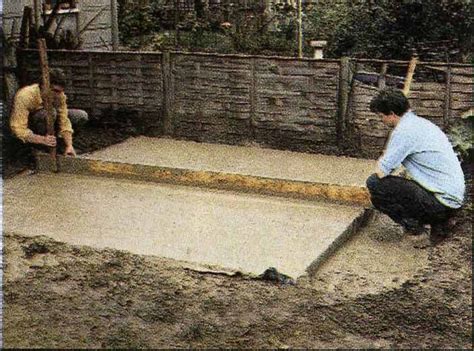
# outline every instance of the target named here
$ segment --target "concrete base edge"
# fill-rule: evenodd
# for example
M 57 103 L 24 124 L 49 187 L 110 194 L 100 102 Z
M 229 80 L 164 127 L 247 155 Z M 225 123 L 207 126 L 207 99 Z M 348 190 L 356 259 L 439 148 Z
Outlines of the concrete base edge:
M 58 156 L 55 163 L 48 154 L 37 154 L 37 170 L 47 172 L 57 172 L 123 178 L 137 180 L 184 185 L 252 193 L 273 195 L 293 198 L 313 200 L 327 200 L 341 203 L 365 206 L 370 206 L 370 199 L 367 189 L 362 187 L 323 183 L 316 183 L 292 180 L 266 178 L 257 176 L 205 171 L 201 171 L 154 166 L 96 160 L 90 159 Z
M 322 254 L 314 261 L 310 265 L 306 270 L 307 274 L 310 276 L 314 275 L 321 266 L 345 243 L 351 238 L 363 227 L 368 223 L 373 216 L 375 210 L 372 208 L 367 208 L 358 216 L 354 220 L 338 238 L 334 241 L 332 243 L 323 254 Z

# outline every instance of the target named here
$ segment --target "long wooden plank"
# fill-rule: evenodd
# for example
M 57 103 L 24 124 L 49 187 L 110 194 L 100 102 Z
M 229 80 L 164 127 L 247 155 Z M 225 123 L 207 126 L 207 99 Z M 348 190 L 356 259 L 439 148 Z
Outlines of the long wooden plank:
M 65 157 L 58 155 L 61 172 L 77 174 L 122 178 L 137 180 L 184 185 L 226 190 L 234 190 L 243 192 L 256 193 L 311 200 L 326 200 L 350 204 L 366 206 L 370 204 L 369 195 L 365 187 L 318 182 L 314 182 L 272 178 L 259 176 L 210 171 L 201 171 L 159 166 L 144 165 L 79 158 Z M 49 157 L 45 154 L 37 153 L 37 170 L 50 173 L 52 165 Z
M 43 102 L 43 106 L 46 111 L 47 115 L 46 122 L 47 135 L 55 135 L 54 124 L 54 116 L 53 103 L 51 94 L 51 90 L 49 72 L 48 57 L 47 59 L 46 44 L 45 39 L 38 39 L 38 45 L 40 61 L 41 71 L 42 84 L 41 88 L 41 93 Z M 56 147 L 49 147 L 49 153 L 52 158 L 56 159 Z
M 404 84 L 403 92 L 405 96 L 408 96 L 413 78 L 413 77 L 418 60 L 418 59 L 415 55 L 410 61 L 408 70 L 406 78 Z

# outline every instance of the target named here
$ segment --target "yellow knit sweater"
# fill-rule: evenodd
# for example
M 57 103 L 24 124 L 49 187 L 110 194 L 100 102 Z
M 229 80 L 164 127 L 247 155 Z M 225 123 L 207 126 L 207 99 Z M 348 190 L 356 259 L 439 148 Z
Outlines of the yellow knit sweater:
M 24 142 L 27 142 L 29 137 L 34 133 L 28 128 L 28 119 L 30 114 L 43 108 L 43 103 L 39 84 L 34 84 L 22 88 L 16 93 L 12 113 L 10 119 L 10 126 L 14 135 Z M 54 103 L 57 112 L 58 124 L 59 128 L 58 135 L 63 138 L 64 133 L 74 133 L 69 119 L 67 110 L 66 97 L 63 92 Z

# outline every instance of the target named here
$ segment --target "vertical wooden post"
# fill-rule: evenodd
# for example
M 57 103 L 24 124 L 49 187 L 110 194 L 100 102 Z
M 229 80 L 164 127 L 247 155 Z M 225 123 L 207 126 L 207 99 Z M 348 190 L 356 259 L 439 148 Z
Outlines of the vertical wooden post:
M 409 94 L 412 81 L 418 59 L 418 58 L 415 54 L 410 61 L 408 69 L 406 78 L 405 79 L 403 91 L 404 95 L 408 97 Z
M 139 114 L 140 120 L 143 120 L 144 100 L 144 88 L 143 73 L 143 69 L 145 66 L 142 55 L 141 54 L 137 56 L 138 64 L 137 74 L 139 78 L 139 83 L 137 87 L 137 88 L 139 95 L 138 101 L 139 107 Z
M 54 114 L 50 83 L 49 74 L 49 70 L 45 39 L 38 39 L 39 58 L 40 58 L 41 75 L 42 79 L 41 80 L 41 95 L 43 102 L 43 106 L 46 111 L 47 115 L 46 122 L 47 135 L 55 135 L 54 124 Z M 50 147 L 50 155 L 55 158 L 56 156 L 56 147 Z
M 81 12 L 79 11 L 75 13 L 75 15 L 76 27 L 75 25 L 76 36 L 78 43 L 80 43 L 82 42 L 81 37 Z M 80 45 L 82 45 L 81 43 Z
M 175 8 L 174 19 L 175 38 L 175 48 L 176 50 L 179 44 L 179 28 L 178 24 L 179 20 L 179 0 L 175 0 L 174 3 Z
M 89 92 L 90 104 L 90 108 L 92 112 L 92 115 L 96 115 L 96 97 L 95 86 L 94 81 L 95 67 L 92 56 L 92 53 L 88 53 L 87 58 L 88 58 L 89 74 Z
M 297 5 L 297 13 L 298 33 L 298 57 L 301 58 L 303 57 L 303 37 L 302 18 L 302 0 L 298 0 Z
M 341 147 L 343 143 L 344 133 L 344 121 L 346 114 L 348 98 L 349 84 L 349 57 L 342 57 L 340 61 L 339 81 L 338 88 L 338 110 L 336 122 L 336 131 L 338 142 L 338 146 Z
M 377 84 L 379 89 L 384 89 L 386 85 L 386 76 L 388 68 L 388 63 L 383 63 L 381 69 L 378 79 L 378 80 Z
M 41 7 L 40 0 L 34 0 L 34 16 L 35 24 L 34 22 L 36 32 L 38 33 L 40 25 L 41 9 Z
M 250 92 L 250 121 L 249 125 L 250 129 L 250 135 L 251 141 L 255 141 L 256 114 L 257 95 L 257 91 L 256 68 L 256 60 L 253 56 L 250 60 L 251 60 L 251 84 L 249 94 Z
M 117 51 L 119 46 L 119 36 L 118 17 L 117 0 L 110 0 L 111 2 L 111 9 L 112 29 L 112 45 L 113 51 Z
M 172 111 L 173 97 L 172 78 L 171 65 L 171 57 L 170 52 L 163 52 L 162 57 L 162 62 L 161 69 L 162 67 L 163 90 L 163 131 L 165 135 L 173 135 L 173 115 Z
M 15 94 L 19 87 L 19 80 L 15 73 L 18 68 L 20 72 L 25 71 L 27 69 L 22 69 L 21 62 L 24 55 L 17 55 L 17 48 L 9 43 L 3 45 L 3 58 L 2 62 L 3 80 L 3 97 L 4 101 L 3 106 L 3 116 L 9 116 L 12 108 Z M 16 25 L 17 21 L 13 19 L 12 28 L 10 34 L 11 38 L 16 32 Z
M 345 140 L 346 138 L 344 145 L 351 146 L 349 147 L 354 147 L 359 146 L 354 144 L 355 140 L 355 132 L 354 117 L 351 113 L 351 109 L 353 104 L 355 87 L 355 81 L 354 77 L 357 73 L 359 69 L 359 63 L 355 62 L 352 72 L 350 71 L 348 78 L 349 82 L 349 89 L 348 93 L 346 109 L 345 108 L 344 122 L 343 126 L 344 128 L 343 133 Z
M 118 93 L 117 88 L 119 85 L 118 77 L 117 74 L 112 74 L 111 77 L 111 81 L 112 85 L 111 90 L 112 101 L 111 106 L 112 104 L 112 109 L 114 112 L 117 111 L 118 107 Z M 111 62 L 111 63 L 115 68 L 116 66 L 116 61 L 115 63 L 113 59 Z
M 444 109 L 443 120 L 443 124 L 445 128 L 449 126 L 449 124 L 451 117 L 451 74 L 451 66 L 447 66 L 446 77 L 446 83 L 445 94 Z
M 21 24 L 20 35 L 19 47 L 22 48 L 29 48 L 30 28 L 31 23 L 30 21 L 32 17 L 32 11 L 31 7 L 27 6 L 25 6 L 23 11 L 23 15 Z
M 23 11 L 23 15 L 21 21 L 20 33 L 20 37 L 18 47 L 21 49 L 28 48 L 30 39 L 30 22 L 32 10 L 31 7 L 25 6 Z M 27 75 L 25 54 L 23 53 L 18 56 L 19 80 L 20 86 L 26 85 L 27 81 Z M 11 35 L 14 36 L 13 26 Z

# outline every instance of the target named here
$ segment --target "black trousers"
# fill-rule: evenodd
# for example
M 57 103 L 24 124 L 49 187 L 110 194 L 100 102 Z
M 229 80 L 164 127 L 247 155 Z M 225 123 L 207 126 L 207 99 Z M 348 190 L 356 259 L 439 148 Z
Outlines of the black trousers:
M 46 123 L 47 114 L 46 110 L 42 109 L 29 114 L 28 127 L 36 134 L 43 135 L 47 135 L 47 121 Z M 75 109 L 68 109 L 68 117 L 71 122 L 73 129 L 78 130 L 76 129 L 80 128 L 88 122 L 88 115 L 86 111 Z M 62 153 L 65 148 L 65 144 L 63 139 L 59 137 L 57 145 L 58 152 Z M 48 152 L 49 148 L 43 145 L 33 145 L 33 148 L 40 151 Z M 57 112 L 54 108 L 53 119 L 55 124 L 55 128 L 56 132 L 59 129 L 57 123 Z
M 408 230 L 417 230 L 425 224 L 438 225 L 444 223 L 454 214 L 455 210 L 444 205 L 438 201 L 434 194 L 425 189 L 414 181 L 395 176 L 388 176 L 380 178 L 374 173 L 367 179 L 366 184 L 371 196 L 372 203 L 375 208 L 389 216 L 392 220 L 401 225 Z
M 47 111 L 42 109 L 29 114 L 28 126 L 34 133 L 42 135 L 46 135 L 47 130 L 46 125 Z M 68 117 L 72 124 L 73 128 L 82 127 L 88 120 L 88 115 L 86 111 L 75 109 L 68 109 Z M 53 119 L 56 124 L 57 116 L 57 112 L 54 108 L 53 113 Z M 58 130 L 57 124 L 54 129 Z

